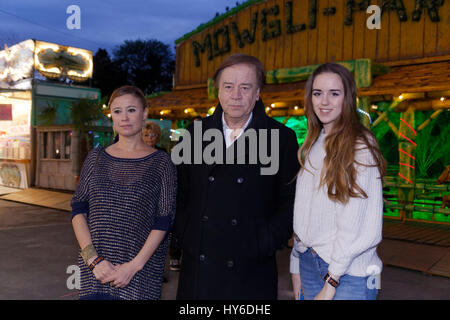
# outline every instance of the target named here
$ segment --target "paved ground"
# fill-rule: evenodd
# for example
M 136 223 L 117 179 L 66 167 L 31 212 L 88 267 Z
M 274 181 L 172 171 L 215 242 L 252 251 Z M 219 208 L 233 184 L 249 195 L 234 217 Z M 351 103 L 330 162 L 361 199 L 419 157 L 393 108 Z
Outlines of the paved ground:
M 0 299 L 45 299 L 68 300 L 77 299 L 77 291 L 68 289 L 67 282 L 72 274 L 68 268 L 76 263 L 77 245 L 70 222 L 70 212 L 8 201 L 0 200 L 0 266 Z M 428 275 L 418 272 L 389 266 L 385 266 L 381 279 L 381 290 L 379 300 L 396 299 L 450 299 L 450 278 Z M 285 250 L 278 253 L 279 269 L 279 300 L 291 300 L 290 281 L 288 270 L 289 256 L 289 250 Z M 175 299 L 178 273 L 167 271 L 168 282 L 163 287 L 163 299 L 170 300 Z M 392 247 L 391 240 L 388 247 Z

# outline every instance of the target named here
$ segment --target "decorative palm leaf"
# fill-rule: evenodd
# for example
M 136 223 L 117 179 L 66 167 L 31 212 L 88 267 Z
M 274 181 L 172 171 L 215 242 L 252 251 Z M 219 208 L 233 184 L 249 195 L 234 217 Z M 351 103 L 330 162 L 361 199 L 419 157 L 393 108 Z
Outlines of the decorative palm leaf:
M 425 128 L 418 132 L 416 139 L 417 146 L 416 149 L 416 169 L 417 177 L 426 178 L 426 177 L 431 178 L 428 174 L 429 168 L 438 161 L 450 153 L 450 145 L 447 140 L 450 135 L 450 126 L 442 126 L 439 135 L 431 135 L 438 121 L 435 119 L 428 124 Z
M 46 126 L 50 126 L 55 124 L 56 116 L 57 115 L 58 103 L 54 100 L 50 100 L 52 101 L 47 101 L 47 108 L 43 109 L 37 116 L 38 121 L 41 122 L 42 125 Z

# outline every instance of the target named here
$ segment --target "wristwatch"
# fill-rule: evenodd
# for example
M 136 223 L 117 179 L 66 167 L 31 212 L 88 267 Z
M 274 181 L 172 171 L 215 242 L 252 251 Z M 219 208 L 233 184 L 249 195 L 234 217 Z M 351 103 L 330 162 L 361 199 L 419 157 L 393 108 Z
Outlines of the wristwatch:
M 329 283 L 329 284 L 335 288 L 339 285 L 339 281 L 336 280 L 329 275 L 329 273 L 327 273 L 324 278 L 324 281 Z

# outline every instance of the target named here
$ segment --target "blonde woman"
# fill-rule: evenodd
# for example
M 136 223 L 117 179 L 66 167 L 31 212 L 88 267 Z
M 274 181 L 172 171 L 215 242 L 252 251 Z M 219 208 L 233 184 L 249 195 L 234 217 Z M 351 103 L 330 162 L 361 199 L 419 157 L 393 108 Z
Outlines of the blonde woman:
M 141 90 L 132 86 L 124 86 L 114 91 L 109 103 L 115 130 L 121 138 L 106 149 L 101 147 L 92 150 L 84 162 L 78 186 L 72 200 L 72 225 L 81 250 L 79 261 L 81 280 L 80 299 L 122 299 L 131 300 L 160 299 L 164 267 L 168 244 L 167 233 L 172 223 L 175 207 L 176 187 L 176 170 L 168 154 L 145 144 L 142 138 L 142 128 L 147 115 L 147 102 Z

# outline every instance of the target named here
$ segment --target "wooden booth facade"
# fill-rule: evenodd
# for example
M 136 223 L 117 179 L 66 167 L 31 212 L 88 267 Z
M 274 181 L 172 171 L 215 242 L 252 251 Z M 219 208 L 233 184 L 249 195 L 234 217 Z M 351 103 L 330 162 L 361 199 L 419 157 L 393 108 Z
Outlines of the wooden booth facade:
M 258 57 L 264 64 L 267 72 L 266 85 L 261 94 L 268 114 L 286 123 L 291 118 L 304 115 L 303 109 L 304 91 L 306 80 L 317 65 L 327 62 L 339 62 L 353 72 L 358 88 L 358 107 L 368 115 L 363 117 L 364 124 L 374 130 L 384 125 L 390 133 L 377 134 L 378 139 L 396 140 L 396 154 L 390 164 L 390 175 L 385 182 L 386 189 L 393 188 L 396 197 L 395 201 L 387 201 L 386 208 L 397 212 L 391 216 L 402 221 L 417 220 L 450 224 L 450 210 L 445 207 L 418 205 L 417 199 L 437 199 L 449 194 L 449 185 L 438 185 L 432 178 L 416 179 L 416 150 L 420 147 L 415 141 L 422 131 L 435 120 L 447 115 L 450 108 L 450 0 L 251 0 L 243 3 L 197 28 L 176 41 L 176 66 L 173 91 L 149 99 L 150 117 L 176 120 L 210 115 L 218 101 L 217 92 L 211 79 L 216 69 L 225 58 L 231 54 L 241 52 Z M 419 122 L 415 115 L 419 111 L 427 111 L 428 120 Z M 448 156 L 443 156 L 440 162 L 449 161 Z M 422 212 L 427 216 L 418 218 L 417 212 Z M 397 122 L 390 119 L 392 114 L 396 114 Z
M 86 137 L 92 144 L 104 142 L 111 143 L 112 135 L 111 123 L 104 117 L 82 132 L 74 120 L 74 114 L 80 115 L 79 123 L 84 113 L 79 111 L 84 101 L 92 106 L 99 105 L 101 96 L 100 90 L 74 84 L 89 80 L 92 76 L 93 64 L 92 51 L 29 39 L 0 51 L 0 185 L 9 187 L 26 189 L 31 186 L 54 189 L 75 190 L 82 162 L 86 153 Z

